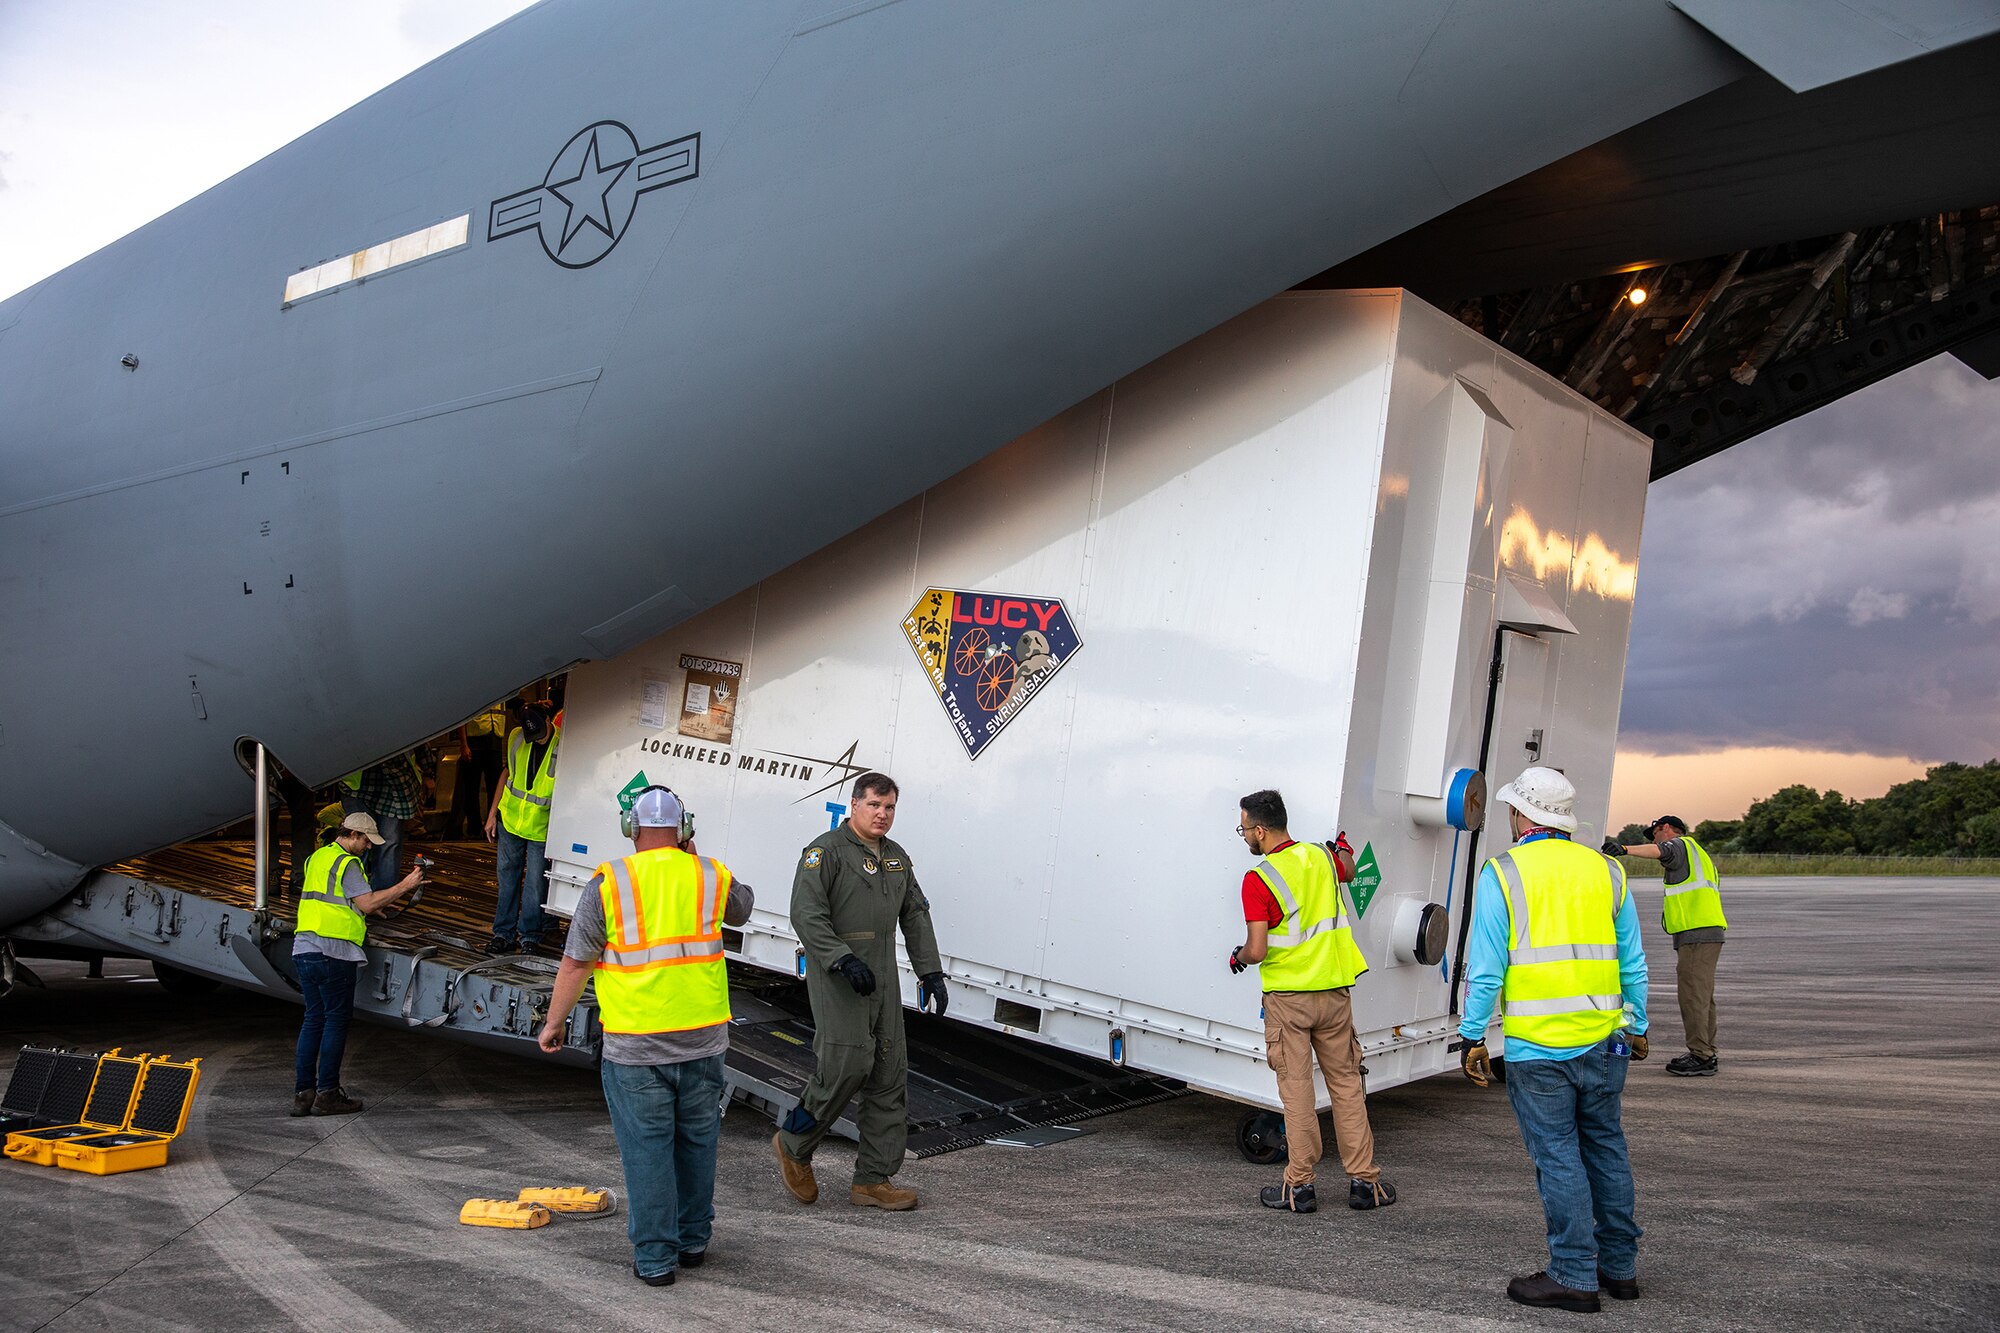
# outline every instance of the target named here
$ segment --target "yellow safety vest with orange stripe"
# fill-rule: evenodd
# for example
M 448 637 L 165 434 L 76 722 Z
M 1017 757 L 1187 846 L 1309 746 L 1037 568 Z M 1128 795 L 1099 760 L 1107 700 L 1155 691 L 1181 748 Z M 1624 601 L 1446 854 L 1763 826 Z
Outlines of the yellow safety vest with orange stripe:
M 1548 838 L 1515 846 L 1488 862 L 1505 889 L 1509 922 L 1508 957 L 1502 990 L 1504 1036 L 1551 1048 L 1590 1047 L 1622 1026 L 1624 1005 L 1615 918 L 1627 891 L 1622 868 L 1604 855 L 1564 839 Z
M 721 927 L 732 876 L 722 863 L 671 847 L 636 853 L 598 867 L 607 941 L 593 977 L 602 1030 L 620 1036 L 682 1031 L 727 1022 L 731 1015 Z

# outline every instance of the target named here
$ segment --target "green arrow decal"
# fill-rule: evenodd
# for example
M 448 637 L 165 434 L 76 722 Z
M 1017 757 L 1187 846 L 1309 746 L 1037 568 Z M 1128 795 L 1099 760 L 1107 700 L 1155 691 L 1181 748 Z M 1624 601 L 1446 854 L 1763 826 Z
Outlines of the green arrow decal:
M 1372 843 L 1365 843 L 1357 863 L 1354 877 L 1347 887 L 1357 914 L 1363 916 L 1380 887 L 1382 879 L 1381 872 L 1372 849 Z
M 630 811 L 638 794 L 651 785 L 643 771 L 639 771 L 616 795 L 622 811 Z

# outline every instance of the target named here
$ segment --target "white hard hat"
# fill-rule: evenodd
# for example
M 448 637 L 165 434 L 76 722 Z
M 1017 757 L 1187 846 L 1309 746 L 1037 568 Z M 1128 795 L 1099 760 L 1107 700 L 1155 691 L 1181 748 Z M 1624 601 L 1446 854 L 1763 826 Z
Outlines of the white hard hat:
M 674 793 L 662 787 L 651 787 L 639 793 L 631 809 L 631 822 L 635 827 L 658 828 L 678 828 L 684 815 L 682 804 Z
M 1574 784 L 1563 774 L 1553 769 L 1538 766 L 1526 769 L 1515 779 L 1501 788 L 1494 799 L 1510 806 L 1538 825 L 1567 832 L 1576 832 L 1577 824 L 1574 811 L 1576 795 Z

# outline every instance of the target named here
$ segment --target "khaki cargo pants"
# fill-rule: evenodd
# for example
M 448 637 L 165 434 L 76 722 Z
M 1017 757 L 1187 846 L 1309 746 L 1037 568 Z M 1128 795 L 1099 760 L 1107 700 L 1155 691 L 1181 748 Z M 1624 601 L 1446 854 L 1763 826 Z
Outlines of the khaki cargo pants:
M 1264 999 L 1267 1057 L 1274 1074 L 1284 1111 L 1288 1151 L 1284 1182 L 1295 1187 L 1311 1183 L 1323 1150 L 1312 1069 L 1315 1056 L 1330 1097 L 1336 1141 L 1347 1176 L 1373 1184 L 1381 1174 L 1373 1159 L 1373 1140 L 1366 1109 L 1361 1070 L 1361 1051 L 1353 1023 L 1349 989 L 1303 992 L 1267 992 Z
M 1680 944 L 1676 950 L 1676 974 L 1678 998 L 1689 1052 L 1704 1060 L 1716 1059 L 1717 1012 L 1714 995 L 1717 966 L 1723 942 L 1715 942 Z

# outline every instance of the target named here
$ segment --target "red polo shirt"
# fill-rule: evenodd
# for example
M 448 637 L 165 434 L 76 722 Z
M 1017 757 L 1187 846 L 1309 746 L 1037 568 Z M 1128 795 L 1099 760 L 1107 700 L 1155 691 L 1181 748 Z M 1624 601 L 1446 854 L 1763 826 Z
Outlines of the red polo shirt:
M 1284 923 L 1284 910 L 1261 876 L 1253 869 L 1245 874 L 1241 892 L 1245 921 L 1250 922 L 1262 920 L 1275 929 Z M 1351 876 L 1335 857 L 1336 874 L 1342 883 L 1348 882 Z M 1296 840 L 1288 840 L 1266 853 L 1267 857 L 1294 845 Z

